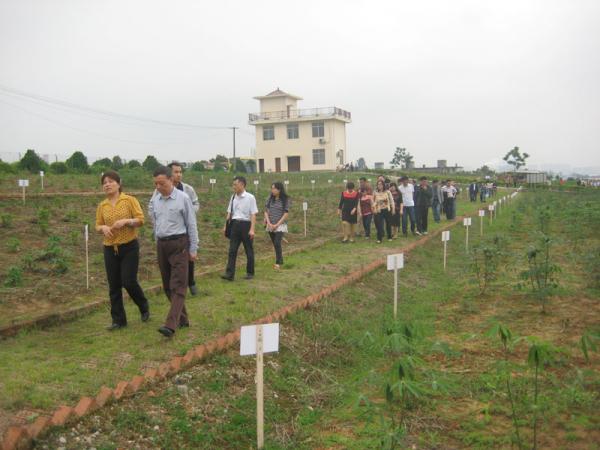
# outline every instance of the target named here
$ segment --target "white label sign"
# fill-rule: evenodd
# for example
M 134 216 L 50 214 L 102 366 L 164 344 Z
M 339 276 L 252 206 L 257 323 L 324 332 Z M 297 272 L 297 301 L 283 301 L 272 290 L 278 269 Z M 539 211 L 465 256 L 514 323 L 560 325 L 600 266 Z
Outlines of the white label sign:
M 311 180 L 311 184 L 315 184 L 316 181 L 315 180 Z
M 497 201 L 494 201 L 493 204 L 493 206 L 496 206 L 497 205 Z
M 285 180 L 284 183 L 284 185 L 289 185 L 289 180 Z
M 243 356 L 252 355 L 256 354 L 256 345 L 257 325 L 241 326 L 240 343 L 240 355 Z M 279 345 L 279 323 L 275 323 L 271 324 L 266 324 L 262 325 L 263 331 L 263 353 L 277 352 Z
M 468 218 L 464 218 L 463 221 L 463 225 L 466 226 L 471 226 L 471 219 L 470 217 Z
M 211 179 L 213 178 L 209 179 L 209 183 L 212 184 L 216 184 L 216 179 Z
M 495 207 L 494 205 L 489 205 L 488 209 L 490 210 L 488 211 L 494 211 Z
M 484 217 L 485 215 L 485 210 L 479 210 L 479 217 Z
M 41 177 L 44 177 L 44 171 L 40 171 L 39 174 Z
M 389 255 L 387 255 L 387 270 L 390 271 L 395 269 L 396 268 L 400 269 L 404 267 L 403 253 Z
M 332 182 L 331 178 L 330 180 L 329 178 L 328 183 L 331 184 Z
M 85 241 L 87 242 L 89 239 L 89 227 L 87 223 L 85 226 L 84 235 L 85 233 Z
M 451 240 L 450 239 L 450 231 L 448 230 L 442 232 L 442 240 L 443 242 Z
M 21 187 L 28 187 L 29 185 L 29 180 L 27 179 L 19 179 L 18 182 L 18 186 Z
M 307 211 L 308 209 L 308 204 L 307 202 L 303 202 L 303 211 Z
M 345 184 L 349 181 L 346 179 L 344 179 L 343 182 Z
M 254 184 L 257 185 L 259 184 L 259 180 L 254 180 Z

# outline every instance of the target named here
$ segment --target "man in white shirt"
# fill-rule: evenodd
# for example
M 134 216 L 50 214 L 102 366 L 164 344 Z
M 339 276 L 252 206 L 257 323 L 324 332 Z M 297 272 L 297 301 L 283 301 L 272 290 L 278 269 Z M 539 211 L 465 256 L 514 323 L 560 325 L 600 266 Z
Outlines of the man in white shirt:
M 230 235 L 229 236 L 230 242 L 226 272 L 220 277 L 226 280 L 233 281 L 235 274 L 237 254 L 240 244 L 243 244 L 247 259 L 246 275 L 245 279 L 249 280 L 254 277 L 254 261 L 253 240 L 255 233 L 256 215 L 258 211 L 255 197 L 250 193 L 245 190 L 246 186 L 246 179 L 241 176 L 235 176 L 233 183 L 234 194 L 231 198 L 227 210 L 227 221 L 231 221 Z M 226 227 L 222 230 L 225 234 Z
M 403 176 L 399 179 L 400 183 L 399 190 L 402 196 L 403 209 L 402 222 L 402 231 L 404 236 L 407 237 L 407 231 L 408 219 L 410 219 L 411 234 L 416 234 L 415 230 L 416 224 L 416 219 L 414 197 L 414 185 L 408 182 L 408 177 Z

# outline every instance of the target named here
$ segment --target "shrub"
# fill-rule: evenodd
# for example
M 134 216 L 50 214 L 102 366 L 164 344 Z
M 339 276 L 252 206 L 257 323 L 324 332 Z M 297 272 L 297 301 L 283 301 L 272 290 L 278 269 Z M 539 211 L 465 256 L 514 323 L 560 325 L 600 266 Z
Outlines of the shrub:
M 50 164 L 50 171 L 55 174 L 65 174 L 68 172 L 68 168 L 66 164 L 63 162 L 54 162 Z
M 4 228 L 10 228 L 12 227 L 13 217 L 10 213 L 5 213 L 1 215 L 1 226 Z
M 46 234 L 48 231 L 49 221 L 49 217 L 50 213 L 48 209 L 44 208 L 39 208 L 38 213 L 37 222 L 39 226 L 42 233 Z

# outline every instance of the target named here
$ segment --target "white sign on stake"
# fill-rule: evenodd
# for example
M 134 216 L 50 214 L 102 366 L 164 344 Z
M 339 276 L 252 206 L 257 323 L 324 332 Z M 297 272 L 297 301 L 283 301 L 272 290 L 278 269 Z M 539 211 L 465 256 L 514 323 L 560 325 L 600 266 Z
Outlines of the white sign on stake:
M 332 180 L 330 179 L 328 179 L 328 183 L 331 184 L 332 182 Z
M 463 221 L 463 225 L 466 226 L 471 226 L 471 219 L 469 216 L 468 218 L 464 218 Z
M 479 210 L 479 217 L 485 217 L 485 210 Z
M 469 247 L 468 245 L 469 239 L 469 229 L 471 225 L 471 218 L 469 217 L 463 219 L 463 224 L 466 228 L 465 239 L 465 243 L 466 253 L 470 252 L 469 251 Z
M 349 181 L 346 179 L 344 179 L 343 182 L 345 184 Z
M 289 180 L 284 180 L 284 185 L 289 185 Z
M 19 179 L 18 182 L 18 186 L 21 187 L 28 187 L 29 185 L 29 180 L 27 179 Z
M 84 232 L 85 244 L 86 269 L 86 289 L 89 290 L 89 225 L 85 224 Z
M 443 263 L 444 271 L 446 270 L 447 250 L 447 243 L 450 239 L 450 231 L 448 230 L 442 232 L 442 240 L 444 245 L 443 247 L 444 251 L 443 256 Z
M 257 427 L 257 448 L 260 449 L 264 448 L 264 378 L 263 374 L 264 368 L 264 361 L 263 354 L 278 351 L 279 343 L 279 323 L 259 325 L 242 326 L 240 336 L 240 355 L 252 355 L 256 354 L 256 376 L 255 380 L 256 384 L 257 417 L 256 421 Z
M 254 184 L 257 185 L 259 184 L 259 180 L 254 180 Z
M 311 180 L 311 184 L 315 184 L 316 181 L 315 180 Z
M 303 202 L 303 211 L 307 211 L 308 209 L 308 204 L 307 202 Z
M 398 270 L 404 267 L 403 253 L 387 255 L 387 271 L 394 270 L 394 296 L 393 311 L 394 319 L 398 318 L 397 317 L 398 301 Z
M 257 351 L 256 343 L 257 339 L 256 332 L 259 325 L 250 325 L 248 326 L 242 326 L 240 336 L 240 356 L 256 355 Z M 263 353 L 277 352 L 279 349 L 279 323 L 263 324 L 262 326 L 263 332 Z
M 303 202 L 302 208 L 303 206 L 304 224 L 304 235 L 306 238 L 307 234 L 307 216 L 308 204 L 307 202 Z
M 212 184 L 216 184 L 216 179 L 212 178 L 210 180 L 209 178 L 209 183 Z
M 39 172 L 41 184 L 41 190 L 44 190 L 44 171 L 41 171 Z

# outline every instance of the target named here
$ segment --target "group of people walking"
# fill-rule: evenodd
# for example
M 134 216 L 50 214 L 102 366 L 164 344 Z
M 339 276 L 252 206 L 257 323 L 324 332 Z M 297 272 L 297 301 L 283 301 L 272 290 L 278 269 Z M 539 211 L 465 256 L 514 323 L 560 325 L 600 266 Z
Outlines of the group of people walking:
M 191 185 L 182 182 L 183 165 L 174 161 L 167 166 L 160 166 L 153 172 L 154 190 L 148 205 L 148 215 L 152 224 L 163 290 L 170 303 L 170 308 L 163 325 L 157 330 L 165 337 L 172 337 L 179 328 L 189 327 L 190 323 L 185 304 L 187 289 L 193 295 L 197 294 L 194 272 L 194 263 L 197 259 L 199 240 L 196 215 L 200 207 L 197 194 Z M 150 318 L 149 303 L 137 279 L 140 249 L 137 229 L 145 224 L 145 217 L 139 202 L 135 197 L 123 193 L 119 174 L 113 170 L 102 173 L 101 182 L 106 198 L 97 206 L 95 231 L 103 235 L 103 245 L 105 268 L 108 280 L 112 323 L 107 329 L 111 331 L 128 326 L 122 292 L 124 287 L 138 308 L 142 322 L 147 322 Z M 232 195 L 227 208 L 223 233 L 229 240 L 228 262 L 222 279 L 234 281 L 237 255 L 240 244 L 244 247 L 247 259 L 246 276 L 248 280 L 254 278 L 254 252 L 253 247 L 258 209 L 255 197 L 246 190 L 246 178 L 239 176 L 234 178 Z M 273 269 L 280 269 L 283 263 L 282 244 L 283 236 L 287 229 L 289 198 L 281 182 L 272 183 L 271 192 L 265 204 L 264 224 L 273 244 L 276 258 Z
M 495 196 L 497 191 L 497 184 L 494 182 L 478 182 L 474 179 L 469 185 L 468 189 L 469 193 L 470 201 L 475 202 L 477 201 L 477 197 L 479 194 L 480 202 L 485 202 L 489 198 Z
M 452 180 L 445 180 L 441 186 L 439 180 L 433 179 L 431 186 L 426 176 L 420 177 L 419 184 L 415 186 L 415 181 L 403 176 L 394 182 L 383 176 L 378 176 L 374 190 L 370 185 L 366 178 L 360 178 L 358 190 L 353 182 L 348 182 L 345 189 L 341 195 L 338 207 L 338 213 L 342 222 L 343 243 L 353 242 L 356 234 L 356 226 L 360 218 L 364 232 L 364 238 L 370 239 L 372 222 L 375 226 L 377 243 L 381 243 L 385 236 L 390 240 L 397 238 L 401 229 L 403 236 L 408 236 L 408 229 L 410 221 L 410 230 L 413 235 L 428 235 L 428 227 L 429 207 L 433 212 L 434 222 L 440 222 L 442 210 L 449 221 L 456 217 L 456 200 L 458 191 Z

